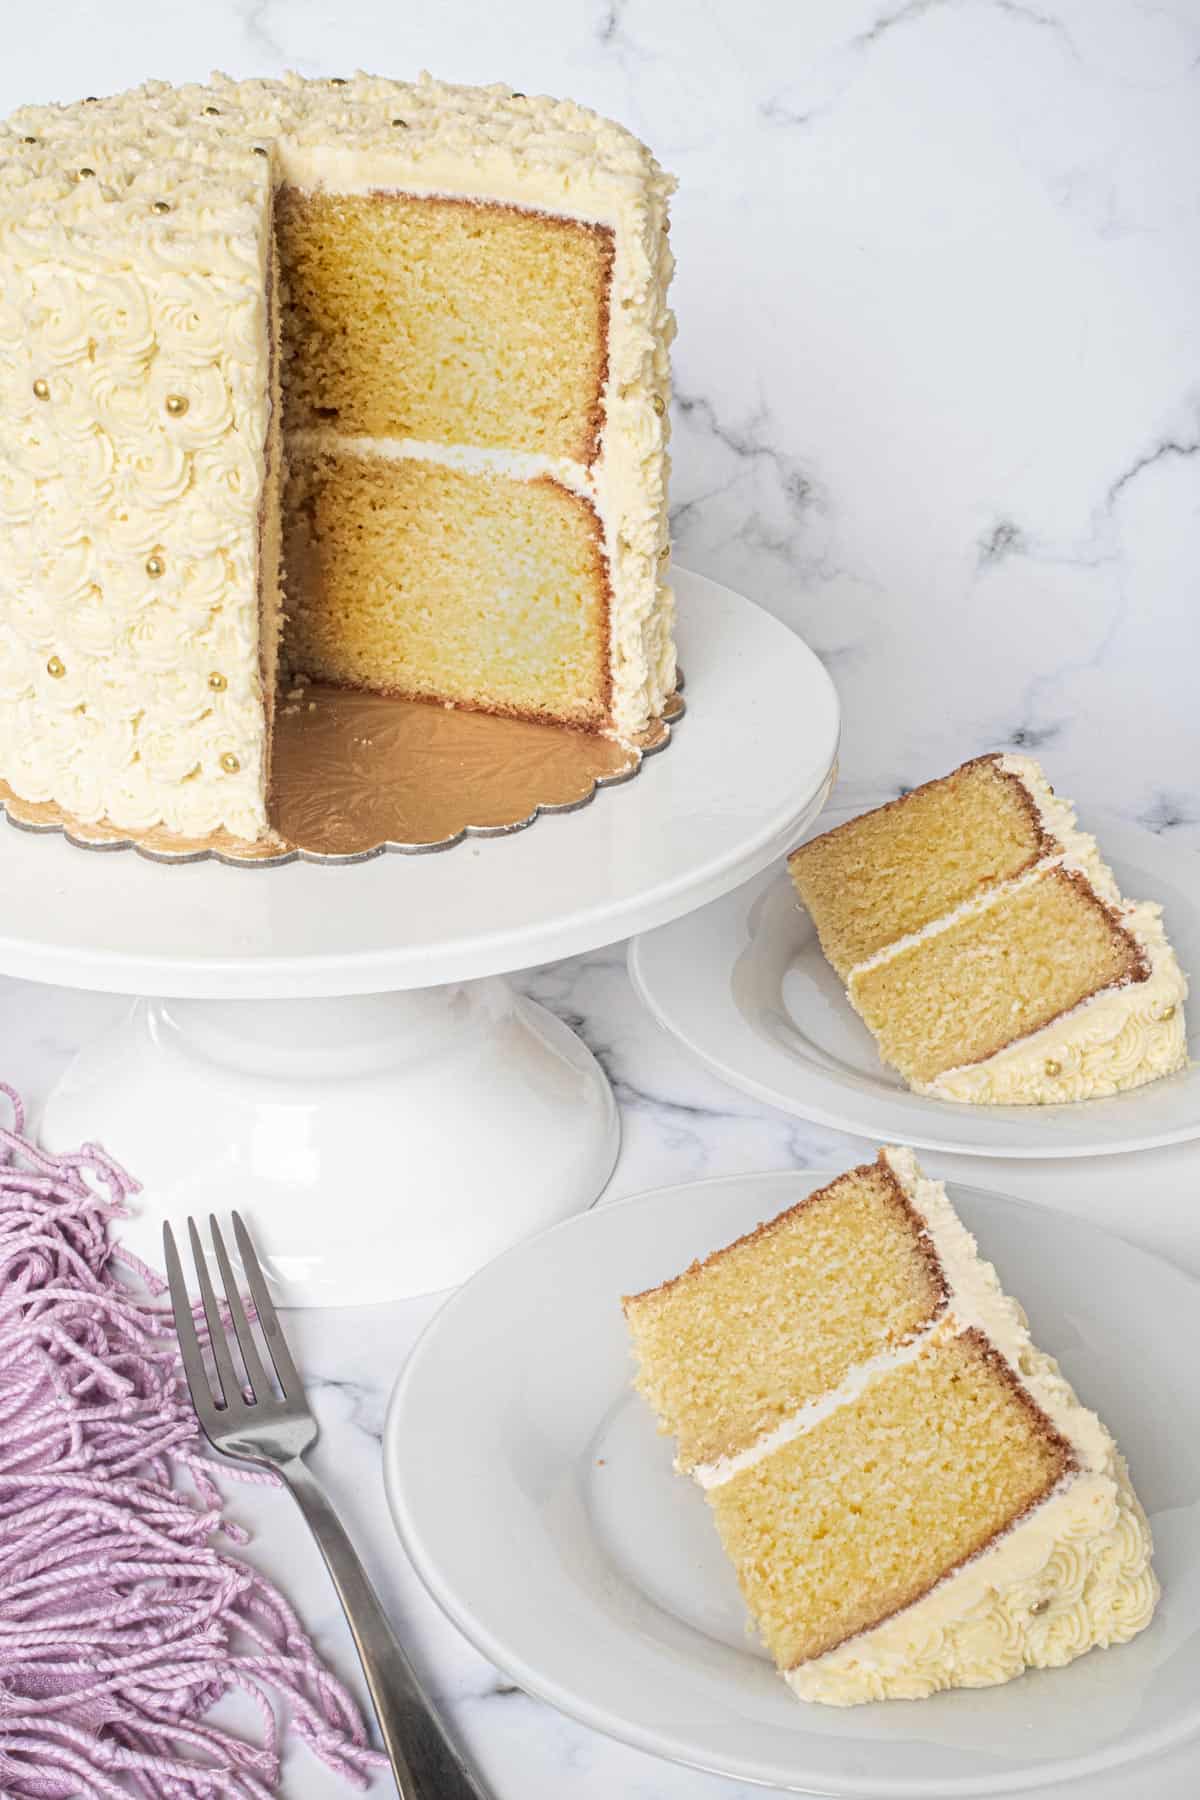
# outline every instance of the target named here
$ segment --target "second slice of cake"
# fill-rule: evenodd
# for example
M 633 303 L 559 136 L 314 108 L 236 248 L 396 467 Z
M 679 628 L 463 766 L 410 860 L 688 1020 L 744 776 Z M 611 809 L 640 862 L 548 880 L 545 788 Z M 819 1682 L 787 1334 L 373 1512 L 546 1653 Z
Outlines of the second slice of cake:
M 623 1303 L 639 1366 L 638 1387 L 677 1442 L 677 1466 L 702 1484 L 758 1631 L 797 1696 L 834 1704 L 926 1696 L 946 1687 L 991 1685 L 1131 1638 L 1149 1622 L 1157 1600 L 1149 1529 L 1112 1436 L 1030 1338 L 1026 1320 L 956 1215 L 941 1184 L 925 1178 L 912 1152 L 892 1148 L 676 1277 Z
M 1052 788 L 1036 761 L 1014 755 L 989 755 L 811 840 L 789 856 L 791 878 L 852 1003 L 876 1038 L 881 1055 L 920 1093 L 973 1103 L 1039 1103 L 1094 1098 L 1142 1085 L 1186 1065 L 1185 983 L 1154 902 L 1125 900 L 1093 837 L 1077 828 L 1073 809 Z

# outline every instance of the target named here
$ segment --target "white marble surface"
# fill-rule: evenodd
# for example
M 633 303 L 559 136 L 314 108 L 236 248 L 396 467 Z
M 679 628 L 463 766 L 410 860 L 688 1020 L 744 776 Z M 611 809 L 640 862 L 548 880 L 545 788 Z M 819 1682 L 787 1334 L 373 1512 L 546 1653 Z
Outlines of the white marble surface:
M 1200 417 L 1200 207 L 1200 3 L 1196 0 L 738 0 L 596 0 L 449 0 L 415 8 L 362 0 L 215 0 L 186 8 L 156 0 L 62 0 L 54 8 L 11 8 L 0 72 L 0 108 L 223 68 L 235 73 L 431 70 L 454 80 L 508 79 L 527 91 L 568 92 L 629 122 L 679 175 L 674 517 L 680 559 L 762 600 L 801 631 L 828 662 L 846 705 L 842 800 L 872 803 L 987 747 L 1018 746 L 1041 754 L 1064 790 L 1200 847 L 1200 714 L 1195 703 Z M 431 1302 L 353 1314 L 299 1315 L 293 1327 L 326 1432 L 320 1458 L 423 1665 L 502 1800 L 748 1800 L 749 1790 L 670 1768 L 591 1735 L 507 1688 L 428 1604 L 390 1535 L 379 1482 L 378 1438 L 388 1386 Z M 529 977 L 534 993 L 582 1030 L 617 1084 L 626 1141 L 611 1193 L 720 1172 L 845 1162 L 863 1146 L 766 1111 L 703 1074 L 639 1013 L 617 949 Z M 1088 1165 L 929 1162 L 941 1172 L 1088 1213 L 1200 1272 L 1199 1146 Z M 119 1001 L 0 982 L 0 1072 L 35 1098 Z M 347 1672 L 353 1659 L 314 1553 L 281 1500 L 237 1492 L 233 1509 L 261 1525 L 258 1548 Z M 1133 1775 L 1087 1784 L 1088 1800 L 1184 1800 L 1200 1783 L 1200 1752 L 1186 1752 Z M 301 1752 L 288 1769 L 287 1795 L 319 1800 L 336 1791 Z

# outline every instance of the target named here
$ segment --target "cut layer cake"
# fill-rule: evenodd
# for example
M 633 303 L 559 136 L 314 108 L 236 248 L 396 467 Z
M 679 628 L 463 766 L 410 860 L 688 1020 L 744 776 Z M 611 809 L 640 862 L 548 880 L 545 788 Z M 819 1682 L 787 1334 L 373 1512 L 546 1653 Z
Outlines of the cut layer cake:
M 1033 1346 L 1022 1308 L 1005 1294 L 938 1183 L 924 1177 L 911 1150 L 889 1149 L 663 1285 L 623 1301 L 638 1365 L 637 1385 L 677 1444 L 677 1466 L 700 1482 L 757 1629 L 797 1696 L 842 1705 L 1004 1682 L 1030 1667 L 1058 1667 L 1094 1647 L 1124 1643 L 1148 1624 L 1157 1600 L 1149 1528 L 1111 1434 L 1078 1399 L 1052 1359 Z
M 255 840 L 269 835 L 272 718 L 279 668 L 328 682 L 636 739 L 661 712 L 675 679 L 666 508 L 670 248 L 666 236 L 670 180 L 629 132 L 573 104 L 514 91 L 356 76 L 349 80 L 228 80 L 175 88 L 159 82 L 113 98 L 26 107 L 0 126 L 0 776 L 24 801 L 54 803 L 77 821 Z
M 1092 836 L 1078 829 L 1072 807 L 1054 792 L 1038 763 L 1021 755 L 983 756 L 801 846 L 788 859 L 793 883 L 816 928 L 823 951 L 846 985 L 849 999 L 874 1034 L 881 1054 L 916 1091 L 949 1100 L 979 1103 L 1042 1103 L 1092 1098 L 1138 1087 L 1186 1065 L 1185 978 L 1167 941 L 1158 904 L 1124 899 Z

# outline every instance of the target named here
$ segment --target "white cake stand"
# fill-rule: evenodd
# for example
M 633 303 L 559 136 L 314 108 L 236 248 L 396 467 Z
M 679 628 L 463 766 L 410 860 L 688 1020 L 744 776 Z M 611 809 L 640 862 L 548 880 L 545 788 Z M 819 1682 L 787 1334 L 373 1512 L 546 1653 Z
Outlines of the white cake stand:
M 0 832 L 0 971 L 26 979 L 137 996 L 117 1026 L 82 1052 L 46 1102 L 39 1132 L 54 1150 L 96 1138 L 142 1180 L 145 1194 L 123 1238 L 145 1260 L 158 1262 L 162 1220 L 238 1207 L 253 1226 L 279 1299 L 293 1305 L 357 1304 L 431 1291 L 456 1283 L 510 1243 L 592 1203 L 609 1177 L 619 1144 L 615 1106 L 603 1072 L 568 1026 L 512 991 L 505 973 L 614 942 L 664 923 L 731 890 L 783 854 L 820 810 L 832 785 L 839 731 L 839 703 L 820 662 L 786 627 L 738 594 L 678 570 L 680 657 L 687 674 L 688 711 L 669 746 L 630 783 L 511 837 L 470 841 L 442 854 L 384 857 L 349 867 L 232 868 L 209 862 L 164 868 L 125 850 L 102 853 L 10 829 Z

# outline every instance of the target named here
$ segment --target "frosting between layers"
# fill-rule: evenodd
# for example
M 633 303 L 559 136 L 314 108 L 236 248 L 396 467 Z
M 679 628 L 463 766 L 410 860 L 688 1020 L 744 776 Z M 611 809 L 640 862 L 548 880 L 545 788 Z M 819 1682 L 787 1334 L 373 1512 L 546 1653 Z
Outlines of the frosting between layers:
M 1094 837 L 1078 828 L 1074 809 L 1052 789 L 1034 759 L 1004 754 L 998 766 L 1022 783 L 1054 848 L 1026 872 L 966 900 L 917 931 L 905 935 L 856 964 L 846 975 L 846 990 L 853 1005 L 855 978 L 968 918 L 992 910 L 1057 867 L 1081 874 L 1137 943 L 1150 970 L 1147 979 L 1102 989 L 1066 1013 L 981 1061 L 945 1070 L 928 1082 L 910 1081 L 913 1090 L 940 1099 L 973 1104 L 1049 1104 L 1101 1097 L 1143 1085 L 1186 1066 L 1188 1057 L 1183 1003 L 1188 985 L 1167 939 L 1157 903 L 1125 901 Z
M 502 476 L 519 482 L 550 478 L 595 505 L 597 491 L 590 470 L 574 460 L 531 453 L 403 438 L 398 439 L 348 435 L 331 431 L 307 429 L 290 432 L 287 438 L 288 449 L 309 456 L 325 453 L 400 461 L 411 460 L 430 462 L 469 473 Z
M 1060 1666 L 1090 1648 L 1124 1642 L 1146 1626 L 1160 1592 L 1150 1562 L 1152 1546 L 1149 1528 L 1116 1445 L 1096 1415 L 1081 1405 L 1053 1360 L 1033 1346 L 1022 1309 L 1001 1289 L 993 1267 L 979 1258 L 974 1241 L 948 1203 L 943 1185 L 924 1177 L 911 1150 L 890 1149 L 883 1154 L 927 1228 L 950 1290 L 949 1313 L 934 1331 L 977 1325 L 1006 1360 L 1036 1403 L 1073 1448 L 1077 1468 L 1022 1520 L 914 1603 L 885 1621 L 787 1673 L 788 1683 L 801 1698 L 843 1706 L 883 1698 L 920 1698 L 951 1686 L 984 1686 L 1008 1680 L 1029 1667 Z
M 1062 856 L 1046 859 L 1083 872 L 1099 896 L 1116 910 L 1121 923 L 1138 944 L 1151 970 L 1146 980 L 1104 990 L 982 1062 L 946 1070 L 928 1083 L 912 1083 L 915 1091 L 955 1102 L 997 1104 L 1049 1104 L 1103 1097 L 1140 1086 L 1187 1066 L 1188 1056 L 1184 1002 L 1189 987 L 1166 936 L 1159 904 L 1124 900 L 1093 836 L 1078 829 L 1073 808 L 1051 789 L 1038 764 L 1030 758 L 1005 755 L 1000 766 L 1023 782 L 1045 828 L 1062 848 Z
M 855 1401 L 877 1377 L 915 1360 L 933 1343 L 958 1334 L 959 1325 L 942 1311 L 936 1320 L 897 1346 L 864 1360 L 852 1368 L 838 1387 L 810 1401 L 742 1449 L 696 1466 L 689 1472 L 705 1491 L 721 1485 L 736 1475 L 772 1455 L 788 1443 L 810 1431 L 842 1407 Z
M 600 515 L 609 570 L 613 732 L 626 739 L 643 731 L 674 690 L 673 597 L 660 577 L 668 555 L 666 500 L 670 344 L 675 324 L 665 299 L 674 263 L 666 236 L 666 203 L 674 184 L 630 133 L 565 102 L 517 99 L 505 88 L 439 90 L 445 93 L 489 96 L 484 142 L 443 131 L 432 143 L 423 140 L 420 103 L 405 105 L 401 145 L 393 125 L 346 146 L 330 145 L 293 130 L 280 137 L 276 149 L 282 180 L 306 192 L 321 188 L 350 193 L 465 194 L 608 225 L 614 233 L 604 431 L 587 494 Z M 550 109 L 542 130 L 527 129 L 543 108 Z M 595 134 L 586 154 L 581 126 Z
M 665 560 L 670 251 L 664 234 L 670 180 L 631 134 L 571 103 L 421 80 L 413 85 L 360 75 L 345 83 L 215 78 L 210 86 L 157 84 L 90 104 L 25 107 L 0 127 L 0 773 L 23 799 L 56 802 L 77 818 L 141 831 L 157 824 L 196 838 L 223 828 L 250 840 L 265 834 L 266 726 L 258 663 L 257 543 L 269 406 L 265 284 L 273 184 L 278 177 L 365 179 L 413 191 L 448 191 L 609 221 L 616 232 L 603 452 L 591 472 L 610 562 L 615 731 L 633 736 L 673 689 L 672 597 L 660 578 Z

